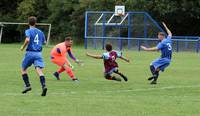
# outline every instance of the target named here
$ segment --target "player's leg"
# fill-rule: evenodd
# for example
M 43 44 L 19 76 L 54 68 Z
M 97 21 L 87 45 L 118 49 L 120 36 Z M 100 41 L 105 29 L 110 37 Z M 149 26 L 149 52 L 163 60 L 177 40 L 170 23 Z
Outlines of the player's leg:
M 44 64 L 43 60 L 41 56 L 39 56 L 34 60 L 34 64 L 36 72 L 38 75 L 40 79 L 40 81 L 42 88 L 42 92 L 41 96 L 46 96 L 47 90 L 45 77 L 42 70 L 44 68 Z
M 157 80 L 159 76 L 159 74 L 160 68 L 156 68 L 158 69 L 155 69 L 153 76 L 153 82 L 152 80 L 151 84 L 157 84 Z M 149 78 L 149 80 L 150 80 L 150 79 Z
M 157 77 L 159 76 L 159 68 L 157 69 L 155 69 L 154 65 L 150 65 L 150 70 L 152 74 L 152 77 L 149 77 L 148 80 L 152 80 Z
M 169 63 L 166 63 L 164 64 L 160 66 L 158 66 L 160 67 L 156 69 L 156 72 L 158 72 L 158 75 L 154 77 L 154 80 L 150 83 L 153 84 L 157 84 L 157 82 L 159 75 L 159 71 L 164 71 L 165 68 L 169 66 Z
M 39 75 L 40 81 L 42 88 L 42 92 L 41 96 L 46 96 L 47 90 L 45 76 L 44 75 L 41 67 L 35 67 L 37 74 Z
M 75 76 L 71 68 L 70 67 L 68 62 L 66 62 L 62 67 L 64 68 L 66 72 L 70 77 L 73 81 L 78 81 L 78 80 Z
M 31 91 L 31 85 L 29 81 L 29 77 L 27 73 L 27 68 L 32 65 L 33 62 L 29 54 L 27 52 L 22 62 L 21 68 L 22 66 L 21 70 L 22 78 L 24 82 L 25 86 L 24 90 L 22 92 L 23 94 L 29 92 L 27 91 Z
M 159 71 L 164 71 L 164 70 L 168 65 L 169 67 L 170 60 L 164 58 L 160 58 L 152 62 L 151 66 L 150 64 L 150 69 L 152 73 L 153 76 L 148 79 L 149 80 L 154 80 L 150 83 L 153 84 L 157 84 L 157 80 L 159 76 Z
M 114 73 L 115 73 L 121 76 L 124 80 L 124 81 L 128 81 L 128 78 L 125 76 L 120 72 L 119 71 L 117 68 L 115 71 L 114 69 Z
M 152 77 L 149 77 L 148 80 L 152 81 L 150 80 L 154 80 L 150 83 L 152 84 L 156 84 L 157 83 L 157 79 L 159 75 L 159 70 L 160 72 L 159 66 L 160 66 L 162 62 L 161 58 L 159 58 L 155 60 L 150 64 L 150 70 L 152 74 Z
M 60 80 L 60 74 L 65 71 L 65 69 L 62 65 L 57 71 L 52 74 L 58 79 L 56 80 Z
M 24 94 L 28 92 L 28 91 L 32 91 L 30 90 L 32 89 L 30 84 L 29 79 L 27 72 L 28 71 L 22 68 L 21 70 L 22 74 L 22 78 L 24 82 L 25 86 L 24 90 L 21 92 Z
M 112 75 L 109 73 L 104 73 L 104 75 L 105 79 L 110 80 L 121 81 L 121 79 L 114 76 L 110 76 Z
M 64 69 L 63 64 L 65 63 L 66 59 L 65 57 L 55 56 L 51 56 L 51 62 L 59 66 L 60 68 L 55 72 L 52 74 L 57 78 L 55 79 L 60 80 L 60 73 L 64 72 L 65 71 L 65 67 Z

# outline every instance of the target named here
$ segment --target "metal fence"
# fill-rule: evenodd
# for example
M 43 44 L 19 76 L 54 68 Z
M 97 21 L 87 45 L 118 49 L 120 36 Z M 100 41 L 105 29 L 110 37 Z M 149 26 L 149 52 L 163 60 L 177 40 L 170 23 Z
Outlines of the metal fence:
M 85 43 L 84 41 L 85 48 L 91 47 L 97 49 L 104 49 L 105 43 L 109 42 L 113 44 L 113 46 L 117 49 L 134 49 L 140 51 L 140 45 L 146 44 L 144 45 L 148 46 L 154 46 L 158 43 L 157 34 L 159 32 L 164 32 L 164 31 L 154 19 L 146 12 L 128 12 L 123 16 L 116 16 L 115 17 L 114 12 L 106 11 L 87 11 L 85 14 Z M 200 37 L 192 36 L 173 36 L 172 41 L 173 39 L 173 46 L 174 50 L 178 52 L 181 51 L 194 51 L 199 52 L 199 43 Z

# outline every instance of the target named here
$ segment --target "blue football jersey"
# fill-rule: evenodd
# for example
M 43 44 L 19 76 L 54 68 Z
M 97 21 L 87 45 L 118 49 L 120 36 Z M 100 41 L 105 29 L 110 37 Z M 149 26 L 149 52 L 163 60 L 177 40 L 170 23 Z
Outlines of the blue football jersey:
M 34 27 L 30 27 L 32 28 L 26 30 L 25 32 L 25 36 L 30 39 L 29 42 L 29 43 L 26 50 L 27 51 L 41 52 L 42 50 L 42 46 L 45 42 L 45 38 L 44 33 L 40 30 Z
M 161 50 L 161 58 L 166 58 L 171 59 L 172 55 L 172 43 L 171 36 L 167 36 L 167 38 L 163 39 L 159 44 L 158 42 L 157 49 Z

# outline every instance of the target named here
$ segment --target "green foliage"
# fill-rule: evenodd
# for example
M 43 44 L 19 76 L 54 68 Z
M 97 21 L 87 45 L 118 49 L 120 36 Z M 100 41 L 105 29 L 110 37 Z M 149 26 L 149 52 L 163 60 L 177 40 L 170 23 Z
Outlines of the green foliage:
M 45 22 L 52 23 L 52 33 L 51 37 L 56 41 L 62 41 L 66 35 L 70 35 L 76 38 L 83 38 L 84 30 L 84 14 L 86 10 L 113 11 L 116 4 L 121 4 L 126 5 L 126 11 L 145 11 L 151 14 L 153 18 L 155 18 L 158 22 L 165 21 L 169 26 L 172 31 L 173 31 L 174 35 L 200 35 L 199 29 L 200 21 L 200 0 L 187 1 L 189 0 L 172 0 L 174 1 L 168 0 L 8 0 L 1 0 L 0 5 L 0 21 L 15 21 L 17 20 L 21 22 L 26 22 L 28 16 L 34 15 L 38 17 L 38 22 Z

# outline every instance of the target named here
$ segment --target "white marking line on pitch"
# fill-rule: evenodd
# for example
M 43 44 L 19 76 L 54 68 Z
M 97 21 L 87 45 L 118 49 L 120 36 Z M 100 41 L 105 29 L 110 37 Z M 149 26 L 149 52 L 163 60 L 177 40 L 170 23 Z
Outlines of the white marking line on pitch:
M 189 86 L 172 86 L 157 88 L 155 85 L 155 88 L 138 89 L 127 90 L 123 90 L 109 91 L 96 91 L 98 90 L 90 91 L 83 91 L 80 93 L 87 93 L 91 94 L 98 93 L 116 93 L 131 92 L 141 92 L 148 91 L 163 90 L 177 89 L 192 88 L 200 88 L 200 85 L 193 85 Z M 52 93 L 50 92 L 47 94 L 52 95 L 60 95 L 73 94 L 77 94 L 80 92 L 71 91 L 67 91 L 69 92 L 59 92 L 61 93 L 56 92 Z M 1 93 L 0 96 L 24 96 L 24 94 L 18 93 Z M 39 96 L 39 93 L 38 94 Z
M 158 88 L 154 87 L 156 88 L 151 88 L 141 89 L 137 89 L 123 90 L 109 91 L 85 91 L 88 93 L 114 93 L 129 92 L 139 92 L 148 91 L 161 90 L 165 90 L 176 89 L 191 88 L 199 88 L 200 86 L 200 85 L 194 85 L 192 86 L 171 86 Z

